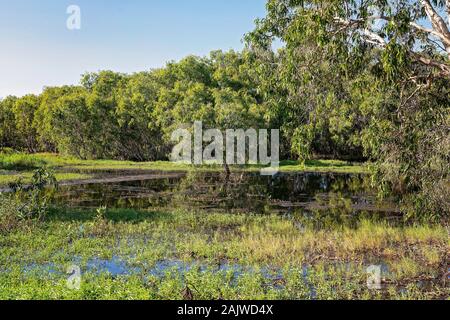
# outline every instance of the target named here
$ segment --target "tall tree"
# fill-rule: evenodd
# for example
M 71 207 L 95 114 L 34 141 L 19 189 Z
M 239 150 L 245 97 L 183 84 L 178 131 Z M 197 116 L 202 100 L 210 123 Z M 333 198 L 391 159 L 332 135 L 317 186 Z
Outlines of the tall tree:
M 15 120 L 13 108 L 15 103 L 18 98 L 10 96 L 0 101 L 0 148 L 6 147 L 18 149 L 21 148 L 21 141 L 19 141 L 19 137 L 15 123 Z
M 449 90 L 450 86 L 449 33 L 448 17 L 450 10 L 448 1 L 370 0 L 365 1 L 347 0 L 326 1 L 322 0 L 305 1 L 301 0 L 269 0 L 267 4 L 267 17 L 257 22 L 256 29 L 246 37 L 251 48 L 256 52 L 269 52 L 274 41 L 278 39 L 284 44 L 281 57 L 281 69 L 287 71 L 282 79 L 291 96 L 301 103 L 309 116 L 297 130 L 298 149 L 304 148 L 307 152 L 318 138 L 317 124 L 326 121 L 327 135 L 335 131 L 331 122 L 337 122 L 327 115 L 347 105 L 353 110 L 349 118 L 353 123 L 346 128 L 361 128 L 360 134 L 363 140 L 357 143 L 363 145 L 368 156 L 377 161 L 376 176 L 383 190 L 396 193 L 401 197 L 405 212 L 448 217 L 450 192 L 448 183 L 450 146 L 449 141 Z M 298 117 L 305 117 L 303 111 Z
M 131 76 L 127 82 L 120 90 L 118 102 L 116 109 L 116 119 L 120 134 L 117 138 L 119 139 L 119 153 L 121 158 L 135 160 L 139 161 L 164 159 L 169 152 L 162 138 L 162 133 L 153 116 L 159 90 L 161 86 L 156 79 L 154 72 L 143 72 Z
M 58 111 L 58 100 L 64 96 L 68 96 L 75 92 L 79 92 L 85 90 L 81 87 L 71 86 L 65 86 L 61 87 L 46 87 L 40 97 L 40 103 L 34 115 L 33 125 L 37 132 L 37 138 L 41 149 L 46 151 L 57 152 L 57 142 L 53 131 L 55 124 L 55 115 Z
M 24 146 L 28 152 L 33 153 L 38 151 L 38 146 L 36 130 L 33 124 L 34 119 L 34 115 L 40 103 L 40 97 L 33 95 L 28 95 L 18 99 L 15 103 L 13 107 L 15 122 L 21 141 L 23 141 Z

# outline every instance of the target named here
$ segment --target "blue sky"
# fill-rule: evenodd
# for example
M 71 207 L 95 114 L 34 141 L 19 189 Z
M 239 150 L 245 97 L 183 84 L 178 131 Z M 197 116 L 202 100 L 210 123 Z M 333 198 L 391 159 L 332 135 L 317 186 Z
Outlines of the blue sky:
M 215 49 L 242 49 L 242 36 L 252 29 L 256 18 L 265 16 L 265 0 L 70 0 L 0 0 L 0 97 L 40 92 L 44 86 L 49 86 L 78 83 L 81 73 L 105 69 L 123 72 L 133 72 L 146 70 L 164 65 L 167 61 L 179 59 L 189 54 L 204 55 Z M 66 12 L 68 5 L 78 5 L 81 9 L 81 30 L 70 31 L 66 27 L 66 21 L 69 16 Z

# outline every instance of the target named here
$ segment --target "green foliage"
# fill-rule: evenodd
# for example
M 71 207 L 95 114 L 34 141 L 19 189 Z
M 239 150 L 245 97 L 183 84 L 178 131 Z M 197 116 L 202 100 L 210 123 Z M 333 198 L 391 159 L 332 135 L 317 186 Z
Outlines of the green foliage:
M 34 119 L 34 115 L 39 105 L 40 101 L 40 97 L 33 95 L 28 95 L 18 99 L 13 106 L 13 110 L 15 118 L 15 124 L 19 133 L 20 139 L 24 147 L 28 152 L 32 153 L 38 151 L 37 136 L 36 131 L 33 123 Z
M 20 146 L 19 138 L 19 134 L 16 125 L 13 108 L 15 103 L 17 99 L 13 97 L 8 97 L 5 99 L 0 101 L 0 146 L 2 149 L 6 147 L 13 147 L 15 148 Z
M 447 219 L 450 215 L 449 201 L 450 195 L 449 175 L 450 171 L 449 146 L 450 84 L 449 39 L 444 36 L 437 39 L 424 26 L 424 18 L 438 33 L 450 29 L 449 24 L 442 26 L 430 13 L 433 9 L 436 15 L 443 13 L 446 5 L 443 1 L 419 2 L 401 1 L 395 5 L 385 1 L 373 0 L 360 2 L 347 0 L 331 1 L 269 0 L 267 4 L 267 17 L 257 21 L 255 30 L 247 35 L 248 46 L 254 51 L 265 68 L 274 72 L 262 74 L 272 79 L 269 83 L 278 82 L 270 99 L 282 100 L 285 137 L 301 160 L 306 160 L 317 154 L 330 154 L 335 157 L 367 157 L 375 162 L 374 182 L 380 189 L 380 194 L 397 197 L 408 217 L 418 218 Z M 273 53 L 272 45 L 277 38 L 285 44 L 277 53 Z M 435 9 L 424 8 L 427 4 Z
M 129 75 L 106 71 L 85 74 L 82 78 L 79 86 L 48 87 L 39 97 L 30 95 L 19 99 L 8 98 L 0 102 L 0 108 L 5 110 L 0 118 L 0 142 L 2 146 L 24 149 L 29 152 L 57 152 L 83 159 L 109 159 L 143 161 L 166 160 L 171 148 L 170 134 L 176 128 L 201 120 L 209 127 L 230 128 L 241 128 L 264 125 L 264 112 L 260 95 L 255 90 L 256 84 L 252 78 L 248 55 L 232 51 L 225 53 L 218 51 L 211 53 L 210 57 L 202 58 L 191 56 L 177 62 L 168 63 L 165 68 Z
M 44 168 L 42 168 L 35 171 L 31 180 L 31 185 L 24 185 L 21 180 L 10 184 L 13 194 L 11 197 L 13 197 L 19 205 L 16 210 L 15 213 L 19 219 L 24 220 L 30 219 L 35 220 L 41 220 L 45 215 L 48 209 L 49 194 L 48 193 L 48 187 L 57 188 L 57 182 L 53 172 Z
M 19 153 L 18 152 L 12 148 L 7 147 L 3 147 L 1 148 L 0 149 L 0 154 L 3 155 L 9 155 L 7 156 L 11 155 Z
M 18 213 L 19 208 L 20 210 L 21 204 L 16 198 L 8 196 L 0 195 L 0 235 L 7 234 L 13 231 L 18 228 L 21 223 Z
M 22 226 L 29 226 L 31 222 L 41 221 L 45 216 L 48 210 L 49 191 L 48 187 L 56 188 L 57 184 L 56 179 L 52 171 L 45 169 L 38 169 L 33 174 L 30 185 L 24 185 L 21 180 L 15 182 L 10 184 L 10 188 L 12 189 L 12 193 L 6 194 L 0 194 L 0 234 L 6 234 L 12 232 Z

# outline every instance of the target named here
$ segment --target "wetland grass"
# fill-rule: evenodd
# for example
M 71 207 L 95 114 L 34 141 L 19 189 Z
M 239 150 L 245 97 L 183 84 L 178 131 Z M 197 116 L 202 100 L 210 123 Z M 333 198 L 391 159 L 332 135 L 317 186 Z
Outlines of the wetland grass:
M 44 222 L 5 234 L 0 239 L 0 299 L 183 299 L 182 292 L 188 286 L 196 299 L 441 299 L 449 297 L 450 292 L 444 281 L 449 245 L 448 230 L 442 226 L 391 226 L 385 222 L 372 222 L 364 219 L 354 228 L 338 226 L 322 230 L 306 227 L 300 230 L 292 219 L 275 215 L 231 214 L 178 210 L 172 211 L 156 210 L 138 211 L 130 209 L 96 210 L 52 209 Z M 367 279 L 366 268 L 372 264 L 383 264 L 386 270 L 382 290 L 369 290 L 365 284 Z M 75 263 L 80 265 L 83 272 L 81 291 L 69 290 L 66 285 L 66 267 Z

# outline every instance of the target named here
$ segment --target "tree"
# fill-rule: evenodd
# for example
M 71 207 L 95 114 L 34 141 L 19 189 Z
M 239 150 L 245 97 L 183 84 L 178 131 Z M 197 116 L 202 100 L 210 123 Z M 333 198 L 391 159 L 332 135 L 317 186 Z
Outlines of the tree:
M 162 133 L 153 116 L 154 110 L 156 105 L 158 93 L 161 87 L 156 78 L 154 72 L 143 72 L 131 76 L 124 87 L 120 90 L 118 102 L 116 109 L 117 124 L 119 128 L 120 133 L 118 137 L 120 149 L 119 152 L 121 158 L 140 161 L 165 159 L 169 151 L 162 138 Z
M 36 130 L 37 135 L 37 139 L 41 149 L 50 152 L 56 152 L 58 148 L 54 133 L 55 121 L 55 115 L 58 111 L 58 100 L 73 93 L 80 92 L 84 90 L 82 87 L 70 86 L 65 86 L 61 87 L 46 87 L 40 97 L 40 103 L 34 115 L 33 125 Z
M 15 103 L 18 98 L 10 96 L 0 101 L 0 148 L 8 147 L 10 148 L 19 149 L 21 146 L 21 142 L 19 141 L 19 137 L 15 123 L 15 120 L 13 108 Z
M 92 122 L 93 117 L 87 105 L 88 95 L 86 91 L 80 91 L 68 94 L 61 97 L 56 101 L 52 121 L 52 131 L 57 149 L 61 154 L 73 155 L 81 159 L 89 159 L 95 154 L 97 139 L 93 136 L 94 128 L 97 124 Z
M 157 73 L 157 77 L 163 85 L 159 91 L 154 115 L 159 125 L 165 133 L 166 139 L 170 139 L 171 134 L 175 129 L 182 128 L 191 129 L 195 121 L 202 121 L 204 129 L 217 129 L 223 132 L 224 137 L 226 129 L 260 128 L 263 124 L 264 114 L 261 98 L 257 92 L 256 87 L 246 55 L 232 51 L 227 52 L 215 51 L 207 58 L 188 57 L 177 63 L 171 63 L 163 70 Z M 225 168 L 228 172 L 228 167 L 225 163 Z
M 23 145 L 29 153 L 34 153 L 38 151 L 38 147 L 36 131 L 33 125 L 35 111 L 36 111 L 40 103 L 40 97 L 33 95 L 28 95 L 21 98 L 17 99 L 14 104 L 13 109 L 16 127 L 19 135 L 19 139 L 22 141 Z
M 88 92 L 87 101 L 87 106 L 91 118 L 89 122 L 91 130 L 90 135 L 92 139 L 91 157 L 96 159 L 101 158 L 112 158 L 119 157 L 117 150 L 119 149 L 119 143 L 118 139 L 119 131 L 116 119 L 116 111 L 119 99 L 119 89 L 124 86 L 128 79 L 126 75 L 109 71 L 102 71 L 95 74 L 87 74 L 82 78 L 82 83 Z
M 346 136 L 361 137 L 349 150 L 362 145 L 366 154 L 377 163 L 375 176 L 382 190 L 399 195 L 406 213 L 439 216 L 448 216 L 450 207 L 448 200 L 450 194 L 448 182 L 449 166 L 449 80 L 449 26 L 443 17 L 450 12 L 450 1 L 400 1 L 372 0 L 366 1 L 344 0 L 333 1 L 268 0 L 266 18 L 258 21 L 255 30 L 247 36 L 250 48 L 261 56 L 269 56 L 273 42 L 278 38 L 285 45 L 279 56 L 282 86 L 289 94 L 288 108 L 295 111 L 297 102 L 302 106 L 295 131 L 294 147 L 304 156 L 309 157 L 310 151 L 331 143 L 341 143 L 349 140 Z M 352 112 L 347 117 L 352 121 L 336 131 L 334 124 L 345 119 L 335 115 Z

